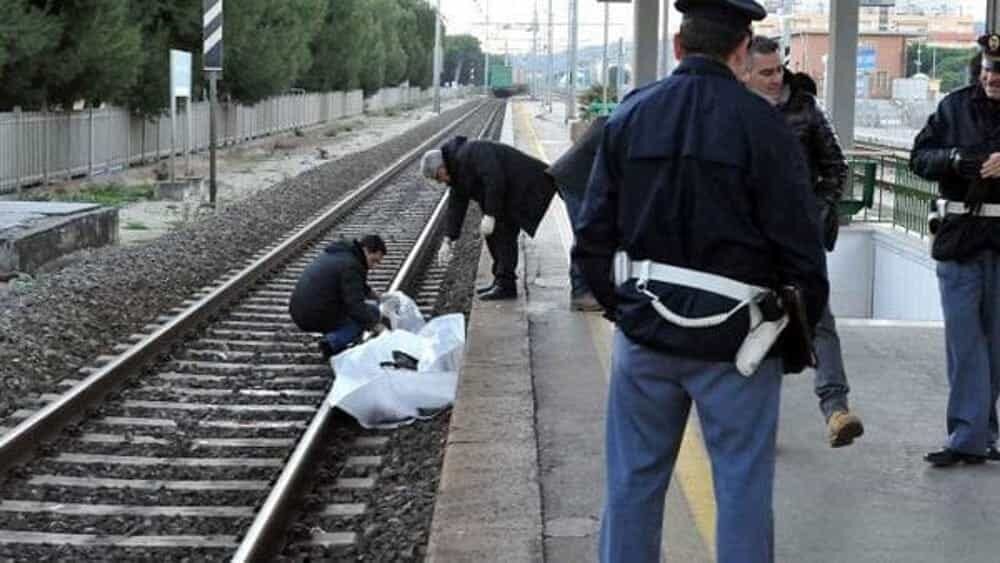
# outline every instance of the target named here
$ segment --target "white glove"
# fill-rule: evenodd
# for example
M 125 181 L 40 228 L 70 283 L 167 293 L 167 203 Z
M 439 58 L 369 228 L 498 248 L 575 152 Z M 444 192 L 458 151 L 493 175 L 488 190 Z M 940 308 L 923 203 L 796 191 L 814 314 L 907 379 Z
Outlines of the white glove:
M 398 297 L 394 295 L 385 296 L 380 299 L 379 311 L 383 316 L 388 317 L 392 313 L 396 313 L 399 306 L 399 301 Z
M 488 215 L 484 215 L 480 227 L 480 231 L 481 235 L 485 237 L 493 234 L 495 227 L 495 218 Z
M 445 265 L 450 262 L 453 256 L 453 249 L 454 243 L 451 239 L 447 237 L 443 239 L 437 254 L 437 260 L 439 265 Z

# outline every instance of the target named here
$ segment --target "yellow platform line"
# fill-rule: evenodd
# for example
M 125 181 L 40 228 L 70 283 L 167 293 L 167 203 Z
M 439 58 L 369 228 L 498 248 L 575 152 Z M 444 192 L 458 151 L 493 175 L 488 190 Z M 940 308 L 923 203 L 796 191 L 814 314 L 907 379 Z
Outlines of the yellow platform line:
M 712 559 L 716 560 L 715 539 L 716 511 L 711 466 L 696 420 L 692 416 L 686 427 L 675 468 L 675 478 L 683 493 L 702 542 Z M 606 378 L 610 377 L 611 339 L 611 325 L 597 314 L 586 314 L 590 334 Z M 515 132 L 522 132 L 538 158 L 550 162 L 547 153 L 539 140 L 530 115 L 521 103 L 512 102 L 515 121 Z M 559 236 L 568 262 L 569 250 L 572 245 L 572 229 L 566 213 L 555 213 Z

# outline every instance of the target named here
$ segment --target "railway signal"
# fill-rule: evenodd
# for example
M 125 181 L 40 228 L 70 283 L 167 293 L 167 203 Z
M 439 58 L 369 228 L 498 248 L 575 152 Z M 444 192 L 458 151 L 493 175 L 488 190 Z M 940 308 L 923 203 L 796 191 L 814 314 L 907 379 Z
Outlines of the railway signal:
M 210 123 L 209 142 L 210 161 L 209 202 L 213 208 L 216 203 L 217 186 L 216 179 L 216 122 L 217 82 L 222 72 L 223 66 L 223 0 L 203 0 L 203 67 L 208 76 L 210 85 L 210 112 L 209 119 Z

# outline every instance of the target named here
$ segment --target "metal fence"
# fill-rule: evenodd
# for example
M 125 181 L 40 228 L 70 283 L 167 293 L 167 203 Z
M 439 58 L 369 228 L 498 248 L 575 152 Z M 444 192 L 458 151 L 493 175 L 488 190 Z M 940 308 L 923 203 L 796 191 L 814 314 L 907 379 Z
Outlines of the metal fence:
M 112 107 L 70 112 L 0 112 L 0 194 L 14 192 L 24 186 L 108 172 L 170 156 L 171 147 L 171 124 L 169 115 L 146 119 L 131 114 L 125 109 Z M 433 91 L 404 86 L 382 89 L 366 101 L 361 91 L 297 94 L 274 97 L 251 106 L 236 104 L 221 104 L 216 119 L 219 144 L 228 145 L 296 129 L 320 125 L 345 117 L 423 104 L 432 99 Z M 191 103 L 190 132 L 185 108 L 179 108 L 176 123 L 175 151 L 183 155 L 189 147 L 194 152 L 208 149 L 209 109 L 207 102 Z M 473 90 L 467 88 L 441 89 L 442 99 L 463 97 Z
M 910 170 L 908 159 L 895 152 L 883 151 L 875 152 L 859 151 L 849 156 L 853 171 L 857 162 L 876 162 L 876 187 L 871 207 L 863 209 L 855 219 L 861 221 L 890 223 L 920 237 L 927 237 L 927 217 L 937 193 L 937 184 L 919 177 Z M 852 173 L 854 181 L 846 198 L 857 197 L 862 185 L 859 175 Z

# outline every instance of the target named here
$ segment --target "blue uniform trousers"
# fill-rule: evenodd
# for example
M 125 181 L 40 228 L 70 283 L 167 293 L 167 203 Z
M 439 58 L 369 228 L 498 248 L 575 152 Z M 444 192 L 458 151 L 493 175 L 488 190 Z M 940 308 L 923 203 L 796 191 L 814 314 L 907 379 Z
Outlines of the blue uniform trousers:
M 942 261 L 936 264 L 944 316 L 949 390 L 947 413 L 948 448 L 959 452 L 981 455 L 996 443 L 998 430 L 996 405 L 1000 384 L 1000 253 L 985 251 L 966 261 Z
M 820 400 L 820 409 L 827 420 L 837 410 L 848 410 L 848 398 L 849 388 L 843 363 L 841 345 L 836 329 L 835 321 L 828 305 L 824 310 L 815 329 L 815 350 L 817 358 L 817 364 L 814 383 L 815 393 Z
M 675 463 L 692 402 L 697 406 L 704 441 L 711 459 L 717 507 L 717 563 L 771 563 L 774 559 L 772 498 L 782 370 L 779 359 L 767 359 L 750 379 L 739 374 L 732 363 L 702 361 L 667 355 L 636 343 L 617 330 L 614 339 L 606 428 L 606 498 L 601 527 L 600 556 L 601 563 L 659 563 L 665 495 Z

